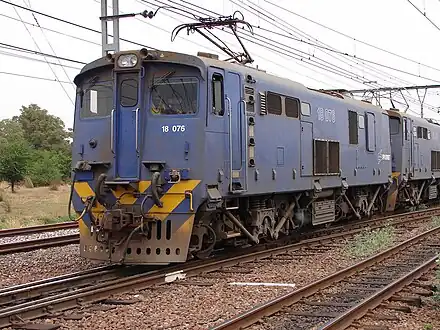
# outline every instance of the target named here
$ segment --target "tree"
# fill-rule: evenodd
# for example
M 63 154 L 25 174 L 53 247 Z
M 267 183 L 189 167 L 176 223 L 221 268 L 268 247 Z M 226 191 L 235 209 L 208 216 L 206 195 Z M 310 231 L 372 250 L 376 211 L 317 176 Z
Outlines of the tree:
M 60 118 L 49 114 L 47 110 L 41 108 L 35 104 L 30 104 L 28 107 L 22 106 L 19 116 L 15 116 L 12 120 L 20 123 L 25 134 L 25 138 L 33 148 L 47 150 L 61 150 L 64 152 L 68 152 L 69 148 L 69 143 L 67 139 L 71 137 L 72 133 L 65 130 L 65 124 Z
M 32 181 L 35 186 L 46 186 L 50 184 L 54 181 L 60 180 L 62 176 L 60 169 L 59 153 L 53 151 L 39 150 L 33 150 L 31 158 L 31 164 L 29 170 L 30 176 Z
M 21 125 L 18 121 L 9 119 L 5 119 L 0 121 L 0 144 L 2 144 L 19 139 L 20 140 L 24 140 L 24 133 L 23 129 Z
M 29 147 L 27 143 L 24 139 L 16 139 L 5 142 L 3 140 L 0 144 L 0 180 L 6 181 L 10 183 L 12 192 L 15 192 L 14 188 L 16 183 L 24 179 L 27 172 L 28 163 L 29 155 Z

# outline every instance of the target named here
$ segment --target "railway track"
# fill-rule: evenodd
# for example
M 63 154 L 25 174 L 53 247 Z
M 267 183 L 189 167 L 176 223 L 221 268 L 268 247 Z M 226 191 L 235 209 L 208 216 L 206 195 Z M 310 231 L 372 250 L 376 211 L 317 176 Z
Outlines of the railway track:
M 31 251 L 41 249 L 62 246 L 79 243 L 80 238 L 79 234 L 73 234 L 71 235 L 57 236 L 46 238 L 30 240 L 25 240 L 16 242 L 0 244 L 0 255 Z M 64 222 L 55 224 L 0 230 L 0 239 L 4 237 L 21 236 L 68 229 L 75 229 L 79 225 L 75 222 Z M 307 237 L 318 237 L 327 234 L 344 231 L 348 229 L 352 230 L 356 228 L 363 228 L 368 227 L 375 228 L 380 227 L 382 223 L 396 218 L 395 214 L 390 216 L 355 222 L 344 225 L 338 225 L 327 228 L 319 229 L 306 234 Z M 440 214 L 440 207 L 435 207 L 427 210 L 410 212 L 404 213 L 398 216 L 402 224 L 407 223 L 416 218 L 420 221 L 419 217 L 423 214 L 425 218 Z
M 74 234 L 70 235 L 65 235 L 39 239 L 29 240 L 14 242 L 10 243 L 0 244 L 0 255 L 22 252 L 25 252 L 40 249 L 62 246 L 79 243 L 79 234 Z
M 122 293 L 136 289 L 143 289 L 156 284 L 163 284 L 177 280 L 215 271 L 245 263 L 273 257 L 279 255 L 302 249 L 308 246 L 317 246 L 350 237 L 363 230 L 365 228 L 356 228 L 349 231 L 343 231 L 328 235 L 325 229 L 320 232 L 325 236 L 304 239 L 299 243 L 263 249 L 261 247 L 253 249 L 245 249 L 240 253 L 235 251 L 236 255 L 222 256 L 203 261 L 192 261 L 182 265 L 168 266 L 155 270 L 143 273 L 114 278 L 114 274 L 109 273 L 107 279 L 98 283 L 82 278 L 78 281 L 66 278 L 54 280 L 55 285 L 43 281 L 24 285 L 20 287 L 7 288 L 0 291 L 1 302 L 0 306 L 7 306 L 0 310 L 0 329 L 10 325 L 16 320 L 29 320 L 44 316 L 48 314 L 74 308 L 84 304 L 101 301 L 112 295 Z M 393 220 L 395 225 L 407 225 L 417 216 L 419 222 L 423 218 L 430 219 L 433 215 L 440 214 L 440 208 L 414 212 L 401 215 Z M 392 219 L 388 218 L 377 219 L 366 222 L 370 228 L 379 228 Z M 67 288 L 71 290 L 59 292 L 60 288 Z M 88 275 L 90 280 L 94 275 Z M 316 232 L 310 235 L 318 235 Z
M 274 328 L 315 329 L 346 329 L 353 321 L 362 317 L 370 310 L 376 307 L 407 285 L 436 266 L 436 259 L 440 249 L 439 226 L 384 251 L 358 263 L 289 293 L 262 304 L 210 329 L 212 330 L 243 329 L 261 321 L 265 322 Z
M 63 222 L 61 223 L 51 224 L 35 226 L 24 227 L 20 228 L 16 228 L 4 229 L 0 230 L 0 238 L 6 237 L 26 235 L 47 232 L 69 229 L 73 229 L 78 228 L 78 222 Z

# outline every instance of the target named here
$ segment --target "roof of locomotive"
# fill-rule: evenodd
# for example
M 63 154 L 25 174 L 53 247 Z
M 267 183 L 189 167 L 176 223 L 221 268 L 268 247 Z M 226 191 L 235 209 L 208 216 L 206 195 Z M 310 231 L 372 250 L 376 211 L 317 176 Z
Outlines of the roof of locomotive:
M 376 112 L 387 113 L 387 110 L 367 102 L 360 101 L 344 95 L 336 93 L 330 93 L 323 90 L 317 90 L 308 88 L 301 83 L 282 77 L 277 76 L 256 68 L 237 63 L 229 62 L 204 56 L 192 55 L 176 52 L 156 50 L 150 50 L 142 49 L 140 50 L 133 50 L 120 52 L 115 55 L 102 57 L 85 65 L 79 74 L 75 77 L 74 81 L 77 85 L 81 82 L 81 77 L 85 75 L 88 71 L 109 66 L 114 67 L 114 58 L 120 54 L 135 53 L 141 56 L 142 62 L 164 62 L 180 64 L 196 67 L 200 70 L 203 80 L 206 76 L 206 69 L 210 66 L 229 69 L 248 74 L 251 73 L 254 77 L 264 81 L 270 84 L 281 85 L 320 97 L 332 100 L 338 99 L 342 102 L 357 108 L 363 108 L 367 110 Z

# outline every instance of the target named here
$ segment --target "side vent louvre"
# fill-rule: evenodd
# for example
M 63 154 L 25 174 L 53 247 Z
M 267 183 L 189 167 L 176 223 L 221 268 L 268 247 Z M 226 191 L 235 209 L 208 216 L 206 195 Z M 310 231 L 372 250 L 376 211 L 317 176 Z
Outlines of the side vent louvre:
M 260 115 L 265 115 L 267 114 L 266 101 L 266 94 L 262 92 L 260 92 Z

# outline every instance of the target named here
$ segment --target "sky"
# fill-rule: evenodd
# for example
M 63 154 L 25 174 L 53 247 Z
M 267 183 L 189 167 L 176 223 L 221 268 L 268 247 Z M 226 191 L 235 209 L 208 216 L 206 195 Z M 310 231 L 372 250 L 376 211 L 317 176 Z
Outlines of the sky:
M 408 0 L 350 0 L 160 0 L 120 0 L 120 13 L 136 13 L 146 10 L 155 10 L 159 4 L 167 4 L 175 12 L 162 8 L 153 19 L 140 17 L 120 19 L 120 36 L 151 48 L 187 53 L 194 55 L 201 51 L 218 54 L 222 60 L 228 57 L 211 43 L 196 33 L 187 35 L 185 30 L 181 31 L 176 39 L 171 43 L 171 32 L 178 24 L 194 22 L 188 11 L 200 15 L 198 6 L 211 10 L 208 14 L 232 15 L 237 9 L 243 14 L 246 21 L 253 25 L 253 36 L 248 32 L 242 32 L 242 40 L 254 60 L 251 65 L 301 83 L 311 88 L 337 89 L 360 89 L 381 87 L 440 84 L 439 41 L 440 31 L 412 6 Z M 19 114 L 20 107 L 35 103 L 62 119 L 68 128 L 73 126 L 75 87 L 72 81 L 84 65 L 12 50 L 1 44 L 7 44 L 87 63 L 101 57 L 101 34 L 77 27 L 12 6 L 9 2 L 100 31 L 100 0 L 43 0 L 0 0 L 0 120 Z M 440 0 L 410 0 L 436 24 L 440 27 Z M 440 88 L 427 91 L 424 104 L 425 117 L 440 119 L 437 111 L 440 107 Z M 405 98 L 409 104 L 409 111 L 413 114 L 420 114 L 420 106 L 416 92 L 404 92 Z M 233 36 L 222 31 L 212 30 L 234 50 L 240 50 L 239 44 Z M 407 105 L 399 92 L 392 95 L 396 108 L 405 109 Z M 138 45 L 121 41 L 120 50 L 139 49 Z M 392 104 L 385 99 L 381 104 L 388 109 Z M 48 80 L 17 76 L 22 75 L 44 78 Z

